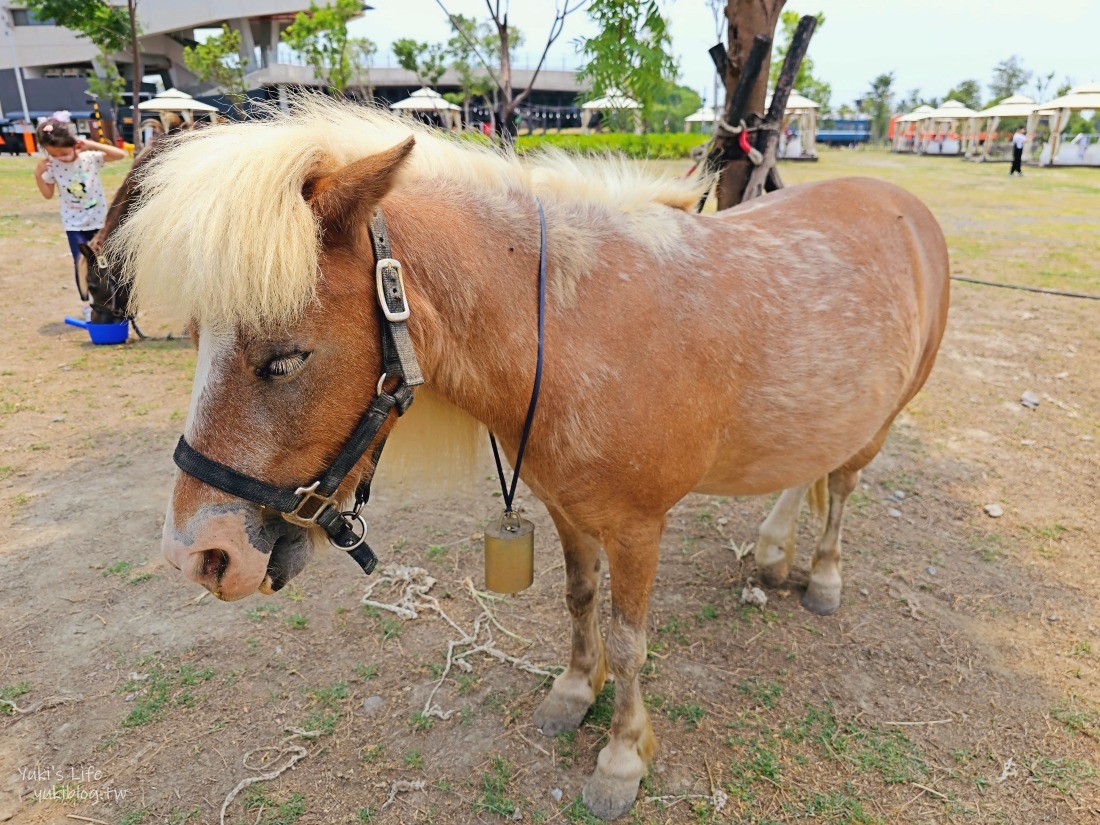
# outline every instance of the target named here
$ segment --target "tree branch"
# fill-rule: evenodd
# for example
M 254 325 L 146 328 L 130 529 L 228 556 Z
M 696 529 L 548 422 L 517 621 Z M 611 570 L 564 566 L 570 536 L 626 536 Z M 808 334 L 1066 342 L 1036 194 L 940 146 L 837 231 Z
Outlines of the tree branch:
M 546 57 L 549 49 L 560 35 L 564 27 L 565 18 L 570 14 L 580 9 L 586 4 L 588 0 L 580 0 L 571 8 L 567 0 L 559 12 L 558 6 L 555 7 L 556 14 L 546 44 L 530 80 L 528 87 L 521 93 L 514 98 L 514 105 L 519 105 L 530 95 Z
M 455 24 L 455 16 L 450 13 L 443 4 L 442 0 L 435 0 L 438 6 L 444 11 L 452 25 L 452 26 L 469 45 L 489 76 L 498 87 L 500 86 L 500 80 L 494 73 L 488 61 L 481 53 L 477 45 L 467 34 L 463 29 Z

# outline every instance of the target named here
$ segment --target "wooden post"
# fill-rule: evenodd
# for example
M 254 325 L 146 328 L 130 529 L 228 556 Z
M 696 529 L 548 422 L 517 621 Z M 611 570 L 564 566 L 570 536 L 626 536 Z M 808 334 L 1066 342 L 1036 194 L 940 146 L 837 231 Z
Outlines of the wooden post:
M 728 99 L 732 97 L 746 67 L 757 35 L 772 40 L 785 0 L 728 0 L 725 11 L 728 24 L 727 40 L 729 48 L 725 83 Z M 749 159 L 740 154 L 724 161 L 717 187 L 718 209 L 725 209 L 740 203 L 752 168 Z M 770 50 L 749 90 L 744 112 L 762 112 L 767 92 L 770 58 Z M 735 125 L 736 121 L 727 121 Z
M 742 199 L 747 201 L 784 186 L 776 166 L 780 131 L 785 121 L 785 111 L 794 80 L 808 48 L 809 42 L 817 23 L 816 17 L 808 15 L 801 18 L 795 32 L 774 90 L 769 110 L 754 143 L 763 156 L 762 162 L 751 171 Z
M 771 39 L 763 35 L 756 35 L 751 49 L 740 74 L 738 82 L 732 93 L 727 96 L 724 120 L 732 126 L 737 126 L 745 116 L 747 105 L 771 49 Z M 723 176 L 736 157 L 744 157 L 738 145 L 738 136 L 727 134 L 716 120 L 713 127 L 713 136 L 708 154 L 704 162 L 708 171 L 720 170 Z M 702 211 L 708 192 L 701 198 L 696 211 Z M 727 208 L 723 206 L 720 195 L 718 209 Z M 721 190 L 721 179 L 718 186 Z

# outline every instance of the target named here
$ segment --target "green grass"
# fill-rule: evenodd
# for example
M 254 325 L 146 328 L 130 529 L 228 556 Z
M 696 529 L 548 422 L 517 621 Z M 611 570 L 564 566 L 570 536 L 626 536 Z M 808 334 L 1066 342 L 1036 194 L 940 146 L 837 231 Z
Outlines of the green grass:
M 472 804 L 473 811 L 477 813 L 482 811 L 495 814 L 503 818 L 511 819 L 517 810 L 517 805 L 505 795 L 512 780 L 513 772 L 511 764 L 502 756 L 494 755 L 491 759 L 490 770 L 482 774 L 480 785 L 480 794 Z
M 857 152 L 823 149 L 818 163 L 780 164 L 786 185 L 850 175 L 878 177 L 902 186 L 920 197 L 932 210 L 945 229 L 954 273 L 992 281 L 1100 293 L 1100 269 L 1094 265 L 1100 257 L 1100 238 L 1094 208 L 1100 197 L 1100 177 L 1094 169 L 1029 168 L 1022 179 L 1008 179 L 1005 163 L 969 163 L 953 159 L 890 154 L 882 151 Z M 988 289 L 978 285 L 958 284 L 954 288 L 971 291 Z
M 17 684 L 6 686 L 0 689 L 0 699 L 14 701 L 31 691 L 31 684 L 25 680 Z M 8 704 L 0 704 L 0 715 L 14 715 L 14 711 Z
M 139 666 L 146 666 L 148 671 L 145 679 L 129 681 L 119 688 L 118 692 L 133 696 L 131 709 L 120 723 L 123 728 L 141 727 L 160 720 L 174 707 L 191 707 L 204 699 L 206 694 L 198 694 L 185 688 L 200 686 L 210 681 L 217 673 L 211 668 L 198 669 L 188 663 L 174 668 L 161 661 L 139 662 Z

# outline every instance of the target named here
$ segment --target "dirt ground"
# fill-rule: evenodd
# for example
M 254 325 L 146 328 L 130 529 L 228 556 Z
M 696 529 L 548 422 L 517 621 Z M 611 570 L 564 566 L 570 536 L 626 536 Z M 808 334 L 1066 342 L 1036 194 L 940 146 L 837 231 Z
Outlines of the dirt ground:
M 530 722 L 549 680 L 478 652 L 469 656 L 469 673 L 454 665 L 433 698 L 448 720 L 423 713 L 459 632 L 428 609 L 413 620 L 360 604 L 370 580 L 346 557 L 325 554 L 278 596 L 222 605 L 179 578 L 158 555 L 159 533 L 173 471 L 170 454 L 188 405 L 194 357 L 188 343 L 169 339 L 98 348 L 61 319 L 78 308 L 55 206 L 33 193 L 29 160 L 0 160 L 0 278 L 7 315 L 0 349 L 0 698 L 0 822 L 213 823 L 237 783 L 298 761 L 293 768 L 243 788 L 225 814 L 229 823 L 588 822 L 578 797 L 609 727 L 610 686 L 577 733 L 545 740 Z M 846 519 L 844 604 L 836 616 L 820 618 L 799 607 L 814 529 L 804 515 L 796 573 L 761 609 L 739 602 L 755 566 L 736 552 L 754 539 L 769 500 L 689 497 L 671 513 L 650 618 L 650 654 L 643 689 L 661 746 L 632 815 L 636 822 L 841 823 L 1100 823 L 1100 554 L 1098 550 L 1100 303 L 956 283 L 948 333 L 929 383 L 903 416 L 851 501 Z M 906 185 L 930 203 L 947 232 L 956 273 L 1100 293 L 1100 174 L 1095 170 L 1032 170 L 1010 181 L 1003 165 L 829 151 L 818 164 L 783 167 L 788 182 L 851 174 L 877 175 Z M 525 505 L 538 526 L 535 585 L 517 597 L 486 600 L 463 583 L 481 584 L 478 533 L 499 504 L 487 469 L 464 497 L 446 502 L 379 491 L 370 506 L 372 542 L 387 565 L 419 566 L 437 580 L 430 594 L 464 633 L 489 605 L 497 649 L 543 670 L 563 663 L 569 646 L 563 566 L 549 518 L 528 493 Z M 382 582 L 372 598 L 395 602 L 401 590 Z M 172 332 L 165 323 L 145 318 L 148 335 Z M 1041 400 L 1033 411 L 1019 402 L 1028 389 Z

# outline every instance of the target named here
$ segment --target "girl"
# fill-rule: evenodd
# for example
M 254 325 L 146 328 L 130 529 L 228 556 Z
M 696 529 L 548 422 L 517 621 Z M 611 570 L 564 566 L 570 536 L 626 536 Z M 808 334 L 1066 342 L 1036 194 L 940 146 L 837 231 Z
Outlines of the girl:
M 40 122 L 36 132 L 38 143 L 48 155 L 37 164 L 35 171 L 36 182 L 43 197 L 49 199 L 53 197 L 55 189 L 60 188 L 61 217 L 73 258 L 77 288 L 84 302 L 83 315 L 86 320 L 90 317 L 89 299 L 80 288 L 79 274 L 80 244 L 89 242 L 104 224 L 109 204 L 106 198 L 99 172 L 104 163 L 125 158 L 127 152 L 116 147 L 84 140 L 76 135 L 68 112 L 61 111 Z

